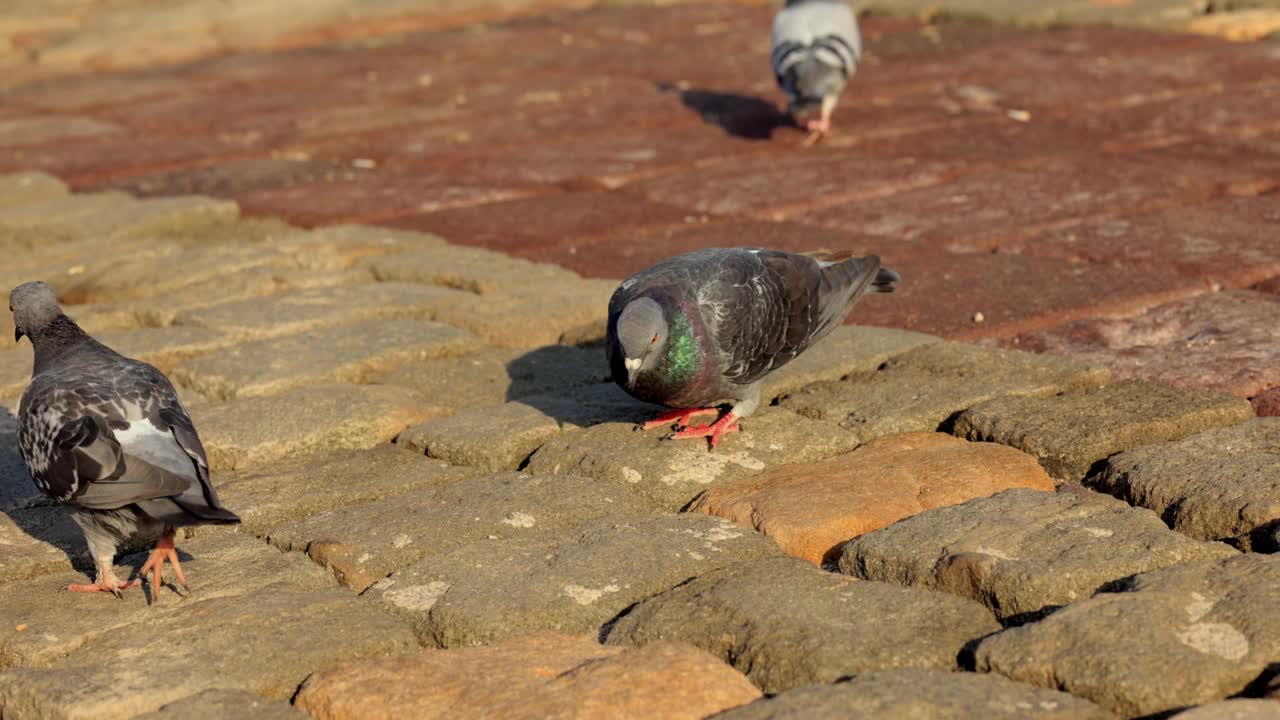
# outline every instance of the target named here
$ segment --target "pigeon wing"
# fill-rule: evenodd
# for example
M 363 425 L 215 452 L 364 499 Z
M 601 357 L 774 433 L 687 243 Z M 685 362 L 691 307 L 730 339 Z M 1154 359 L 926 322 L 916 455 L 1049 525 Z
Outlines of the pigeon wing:
M 810 258 L 776 251 L 756 250 L 736 253 L 722 264 L 721 282 L 717 283 L 714 338 L 726 360 L 724 378 L 738 384 L 750 384 L 791 360 L 808 345 L 821 315 L 816 303 L 821 281 L 821 271 L 817 262 Z

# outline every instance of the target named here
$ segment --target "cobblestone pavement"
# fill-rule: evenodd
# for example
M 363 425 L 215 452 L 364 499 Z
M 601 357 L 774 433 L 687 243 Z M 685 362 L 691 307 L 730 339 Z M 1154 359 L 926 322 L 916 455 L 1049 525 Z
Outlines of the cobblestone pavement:
M 809 152 L 778 118 L 764 63 L 768 10 L 756 6 L 607 7 L 462 30 L 31 82 L 0 97 L 0 288 L 45 278 L 81 324 L 114 348 L 157 365 L 175 381 L 204 438 L 221 498 L 245 520 L 239 528 L 199 528 L 179 544 L 195 595 L 96 597 L 59 591 L 89 570 L 80 532 L 34 489 L 17 454 L 13 413 L 31 367 L 29 344 L 0 350 L 0 716 L 18 718 L 738 717 L 1142 717 L 1156 715 L 1272 717 L 1280 706 L 1280 416 L 1279 328 L 1280 46 L 1122 29 L 1031 30 L 870 18 L 868 60 L 830 141 Z M 876 251 L 905 276 L 901 293 L 865 298 L 850 324 L 768 379 L 765 406 L 714 452 L 633 428 L 654 411 L 609 383 L 599 343 L 611 281 L 670 253 L 711 243 Z M 116 572 L 135 573 L 145 556 L 126 551 Z

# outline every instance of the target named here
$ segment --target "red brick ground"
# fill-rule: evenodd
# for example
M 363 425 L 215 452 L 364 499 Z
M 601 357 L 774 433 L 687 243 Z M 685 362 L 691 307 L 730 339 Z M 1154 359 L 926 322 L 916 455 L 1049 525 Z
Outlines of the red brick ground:
M 1129 313 L 1221 287 L 1240 288 L 1280 275 L 1280 44 L 1235 44 L 1204 37 L 1101 28 L 1034 31 L 962 24 L 927 27 L 898 19 L 866 19 L 867 58 L 836 118 L 838 135 L 813 150 L 800 148 L 801 134 L 780 117 L 768 65 L 769 8 L 707 4 L 657 8 L 606 8 L 549 15 L 481 28 L 415 34 L 367 46 L 341 45 L 209 59 L 184 66 L 43 81 L 0 96 L 0 171 L 43 168 L 86 190 L 118 188 L 146 195 L 199 192 L 237 199 L 250 214 L 279 215 L 303 225 L 358 221 L 433 231 L 452 240 L 560 263 L 591 276 L 622 277 L 672 253 L 708 245 L 761 244 L 798 250 L 822 247 L 876 252 L 906 277 L 901 294 L 858 322 L 908 327 L 959 338 L 1008 338 L 1066 323 Z

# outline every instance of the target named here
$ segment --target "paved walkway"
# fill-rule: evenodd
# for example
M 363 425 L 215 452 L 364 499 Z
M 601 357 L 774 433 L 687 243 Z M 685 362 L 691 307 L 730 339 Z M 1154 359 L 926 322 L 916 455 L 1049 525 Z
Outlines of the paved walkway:
M 1142 717 L 1206 704 L 1192 713 L 1275 713 L 1280 577 L 1280 417 L 1280 378 L 1280 82 L 1280 45 L 1127 29 L 1034 30 L 877 17 L 867 20 L 868 59 L 837 119 L 837 136 L 811 151 L 779 115 L 766 66 L 768 9 L 698 4 L 566 11 L 484 26 L 31 81 L 0 96 L 0 288 L 39 276 L 51 283 L 76 319 L 111 346 L 157 365 L 174 379 L 203 436 L 222 498 L 246 520 L 238 530 L 204 529 L 181 542 L 195 597 L 161 589 L 161 606 L 58 592 L 86 570 L 83 538 L 33 487 L 15 451 L 13 412 L 31 367 L 26 343 L 0 351 L 0 716 L 11 718 L 138 717 L 348 718 L 481 716 L 688 717 L 842 717 L 854 706 L 891 718 L 921 706 L 974 717 Z M 608 383 L 599 348 L 605 301 L 619 278 L 673 252 L 714 243 L 877 252 L 905 277 L 900 293 L 866 299 L 848 325 L 769 379 L 766 405 L 715 451 L 633 430 L 652 411 Z M 124 554 L 118 574 L 135 572 L 144 556 Z
M 1039 335 L 1067 322 L 1134 313 L 1222 288 L 1245 288 L 1280 274 L 1280 251 L 1273 241 L 1280 180 L 1280 87 L 1274 72 L 1280 45 L 1098 28 L 1029 32 L 988 25 L 921 26 L 913 20 L 868 19 L 868 59 L 839 115 L 839 135 L 814 151 L 799 148 L 800 133 L 784 125 L 765 65 L 769 10 L 729 5 L 661 7 L 610 7 L 464 31 L 416 34 L 373 47 L 330 46 L 262 55 L 237 55 L 184 66 L 35 83 L 0 97 L 5 149 L 0 170 L 48 170 L 82 190 L 118 189 L 149 196 L 195 191 L 236 200 L 249 215 L 279 216 L 303 225 L 360 222 L 435 232 L 451 240 L 558 263 L 589 276 L 620 278 L 666 255 L 710 243 L 758 243 L 790 249 L 833 247 L 878 253 L 907 279 L 899 296 L 859 321 L 966 338 L 1057 348 L 1090 335 L 1124 345 L 1129 332 L 1071 331 L 1068 341 Z M 1250 396 L 1267 389 L 1262 382 L 1230 388 Z M 1205 332 L 1191 327 L 1171 341 Z M 1126 348 L 1081 348 L 1122 354 Z

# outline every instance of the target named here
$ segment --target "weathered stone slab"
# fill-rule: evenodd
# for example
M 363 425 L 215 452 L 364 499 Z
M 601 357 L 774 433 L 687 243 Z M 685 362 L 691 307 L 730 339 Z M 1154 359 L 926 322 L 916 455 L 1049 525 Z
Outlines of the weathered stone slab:
M 632 604 L 665 591 L 703 573 L 742 561 L 780 555 L 778 548 L 762 536 L 722 520 L 694 514 L 659 516 L 627 522 L 605 522 L 538 537 L 476 542 L 400 570 L 378 582 L 365 593 L 407 620 L 423 645 L 450 647 L 486 644 L 540 631 L 597 634 L 602 626 Z
M 417 718 L 487 717 L 532 720 L 555 717 L 594 718 L 611 717 L 696 720 L 759 698 L 759 692 L 742 675 L 704 652 L 680 643 L 662 642 L 637 649 L 602 647 L 589 637 L 545 634 L 481 648 L 463 648 L 364 661 L 311 677 L 300 692 L 295 705 L 313 717 L 335 720 L 388 720 L 411 716 Z
M 452 355 L 462 355 L 481 346 L 479 340 L 468 332 L 443 324 L 413 320 L 388 320 L 330 327 L 288 336 L 244 343 L 185 362 L 173 370 L 172 377 L 211 398 L 222 399 L 274 394 L 301 385 L 334 382 L 361 384 L 377 374 L 409 361 Z
M 186 325 L 222 331 L 241 339 L 264 339 L 338 325 L 381 319 L 437 320 L 441 310 L 448 306 L 472 306 L 476 300 L 474 295 L 460 291 L 423 285 L 395 283 L 371 283 L 314 289 L 262 298 L 246 299 L 177 313 L 173 321 L 176 325 Z
M 929 720 L 945 718 L 980 718 L 992 720 L 1104 720 L 1116 716 L 1096 705 L 1065 693 L 1011 681 L 998 675 L 913 668 L 903 668 L 864 673 L 848 681 L 827 685 L 804 686 L 718 715 L 716 720 L 842 720 L 848 718 L 877 718 L 909 720 Z
M 1280 710 L 1275 699 L 1235 699 L 1209 703 L 1171 716 L 1171 720 L 1273 720 L 1280 714 Z
M 134 329 L 110 330 L 94 333 L 95 338 L 123 355 L 149 363 L 168 372 L 173 366 L 186 359 L 227 346 L 230 340 L 219 333 L 200 328 L 178 327 L 143 327 Z M 174 377 L 173 380 L 181 383 L 182 379 Z
M 538 287 L 550 288 L 554 286 L 579 282 L 581 278 L 576 273 L 553 264 L 533 262 L 483 248 L 445 244 L 426 250 L 417 250 L 370 258 L 361 261 L 360 265 L 367 268 L 378 281 L 387 281 L 420 283 L 457 289 L 480 295 L 509 294 L 519 289 Z
M 224 474 L 216 478 L 219 498 L 242 518 L 241 528 L 246 532 L 263 536 L 272 528 L 320 512 L 396 496 L 415 490 L 441 485 L 481 474 L 480 469 L 454 466 L 388 445 L 381 445 L 368 450 L 332 450 L 291 457 L 236 474 Z
M 519 402 L 536 408 L 559 422 L 563 429 L 581 429 L 604 423 L 624 423 L 631 424 L 655 417 L 671 409 L 639 400 L 632 397 L 612 381 L 592 384 L 572 386 L 551 390 L 544 394 L 521 397 Z
M 225 303 L 307 290 L 315 290 L 346 284 L 368 283 L 368 277 L 352 271 L 317 271 L 293 269 L 272 264 L 244 268 L 228 275 L 222 274 L 184 286 L 166 295 L 163 303 L 150 299 L 132 300 L 106 307 L 123 309 L 146 326 L 165 327 L 172 325 L 179 313 Z
M 1243 289 L 1205 294 L 1157 306 L 1133 317 L 1085 319 L 1018 337 L 1021 347 L 1068 356 L 1108 366 L 1118 379 L 1141 378 L 1181 387 L 1211 389 L 1246 397 L 1280 384 L 1280 327 L 1273 321 L 1280 313 L 1280 297 Z
M 612 382 L 602 348 L 550 345 L 526 351 L 498 348 L 483 348 L 464 357 L 435 359 L 407 364 L 376 378 L 378 383 L 408 387 L 432 398 L 433 402 L 455 410 L 500 404 L 506 401 L 540 395 L 563 396 L 580 386 Z
M 1139 447 L 1110 456 L 1101 472 L 1090 479 L 1091 485 L 1133 504 L 1151 509 L 1161 516 L 1173 529 L 1201 540 L 1229 540 L 1240 547 L 1271 552 L 1278 550 L 1271 542 L 1274 532 L 1280 528 L 1280 418 L 1258 418 L 1230 427 L 1207 431 L 1168 444 Z
M 608 644 L 640 645 L 657 640 L 680 640 L 701 647 L 743 671 L 765 693 L 776 693 L 810 683 L 831 682 L 850 675 L 899 667 L 955 669 L 963 646 L 999 628 L 989 611 L 976 603 L 940 593 L 851 579 L 820 570 L 796 558 L 776 558 L 736 564 L 701 576 L 677 588 L 640 603 L 609 629 Z
M 566 433 L 547 442 L 531 457 L 527 469 L 534 474 L 573 474 L 628 484 L 659 507 L 679 511 L 699 492 L 712 484 L 755 474 L 771 466 L 816 461 L 846 452 L 858 445 L 855 436 L 832 424 L 813 421 L 781 408 L 765 407 L 739 423 L 743 431 L 725 436 L 715 451 L 709 451 L 704 440 L 667 441 L 670 430 L 638 431 L 635 423 L 609 423 L 594 426 L 582 432 Z M 638 423 L 652 417 L 635 418 Z
M 844 547 L 839 562 L 841 571 L 862 578 L 947 591 L 984 603 L 1004 621 L 1021 622 L 1088 596 L 1109 583 L 1134 574 L 1181 563 L 1234 556 L 1237 552 L 1223 544 L 1196 541 L 1169 530 L 1154 513 L 1097 493 L 1051 493 L 1028 490 L 1011 490 L 986 498 L 931 510 L 853 540 Z
M 534 407 L 518 401 L 491 407 L 482 407 L 463 410 L 453 415 L 408 428 L 397 439 L 397 444 L 414 451 L 458 465 L 474 466 L 492 471 L 515 470 L 538 448 L 561 432 L 561 425 L 553 418 Z
M 193 593 L 184 599 L 172 586 L 172 574 L 168 569 L 158 605 L 149 605 L 150 585 L 126 591 L 121 601 L 104 594 L 87 595 L 63 590 L 67 584 L 93 581 L 87 573 L 61 572 L 18 583 L 6 583 L 0 591 L 0 606 L 5 608 L 5 618 L 13 620 L 0 626 L 0 668 L 20 666 L 46 667 L 103 635 L 125 632 L 127 627 L 145 628 L 155 617 L 184 613 L 191 603 L 222 597 L 248 597 L 268 586 L 278 584 L 301 590 L 315 590 L 334 586 L 332 578 L 320 568 L 298 556 L 286 554 L 245 533 L 215 532 L 178 540 L 179 553 Z M 148 553 L 143 552 L 121 558 L 115 573 L 121 579 L 136 577 Z
M 1015 487 L 1052 490 L 1055 484 L 1032 457 L 1006 446 L 989 443 L 968 443 L 942 433 L 913 433 L 877 439 L 849 453 L 813 464 L 779 466 L 737 483 L 717 485 L 696 498 L 689 510 L 719 516 L 763 532 L 788 553 L 816 564 L 836 561 L 843 542 L 931 508 L 955 504 Z
M 975 652 L 978 670 L 998 672 L 1018 681 L 1060 688 L 1074 695 L 1087 698 L 1126 717 L 1144 716 L 1218 700 L 1238 693 L 1262 674 L 1280 653 L 1280 614 L 1275 613 L 1275 600 L 1280 594 L 1280 556 L 1248 554 L 1225 559 L 1170 567 L 1135 577 L 1119 592 L 1100 594 L 1073 604 L 1036 623 L 1004 631 L 982 641 Z
M 0 699 L 7 714 L 19 717 L 72 717 L 129 718 L 210 688 L 243 689 L 276 699 L 288 699 L 307 675 L 358 659 L 405 652 L 416 647 L 411 633 L 397 620 L 341 589 L 304 591 L 277 585 L 262 589 L 249 599 L 234 596 L 188 602 L 179 611 L 153 617 L 135 632 L 105 633 L 48 669 L 12 669 L 0 673 Z
M 578 343 L 599 340 L 605 336 L 608 300 L 616 288 L 616 282 L 592 279 L 561 283 L 549 286 L 519 287 L 500 295 L 471 295 L 469 303 L 442 305 L 434 315 L 434 319 L 467 329 L 496 347 L 528 349 L 568 341 Z
M 213 470 L 235 470 L 294 454 L 328 448 L 366 449 L 391 440 L 406 427 L 429 418 L 437 412 L 425 400 L 402 388 L 334 384 L 297 388 L 275 396 L 244 398 L 228 402 L 202 405 L 194 417 Z
M 72 563 L 88 556 L 88 549 L 82 533 L 72 520 L 68 510 L 60 506 L 40 506 L 6 511 L 0 515 L 0 577 L 4 582 L 12 583 L 47 574 L 64 572 L 71 569 Z
M 340 510 L 322 512 L 270 530 L 269 542 L 285 551 L 304 551 L 315 561 L 331 569 L 342 584 L 360 591 L 394 571 L 429 557 L 435 557 L 481 539 L 534 538 L 545 531 L 565 530 L 598 519 L 631 519 L 652 513 L 625 486 L 599 483 L 586 478 L 571 476 L 551 477 L 507 473 L 466 479 Z
M 240 720 L 304 720 L 307 716 L 295 709 L 286 701 L 269 699 L 242 690 L 210 689 L 168 704 L 153 712 L 138 716 L 137 720 L 224 720 L 231 717 Z
M 988 440 L 1011 445 L 1031 454 L 1058 480 L 1081 480 L 1101 461 L 1117 452 L 1142 445 L 1176 440 L 1203 431 L 1242 422 L 1254 415 L 1247 400 L 1212 391 L 1183 390 L 1144 381 L 1126 381 L 1091 391 L 1070 393 L 1051 397 L 1006 397 L 983 403 L 965 412 L 956 421 L 954 434 L 972 440 Z
M 762 398 L 769 400 L 794 392 L 807 385 L 823 381 L 838 381 L 850 376 L 870 375 L 891 358 L 924 345 L 940 342 L 941 338 L 916 332 L 887 328 L 845 325 L 838 328 L 786 365 L 768 375 L 762 385 Z
M 959 412 L 991 399 L 1008 395 L 1045 397 L 1069 389 L 1093 387 L 1105 383 L 1109 377 L 1104 369 L 1067 359 L 948 342 L 928 344 L 888 360 L 880 371 L 866 377 L 853 377 L 846 381 L 820 383 L 793 394 L 782 405 L 807 417 L 836 421 L 863 441 L 889 434 L 936 431 Z
M 67 185 L 56 177 L 42 172 L 23 172 L 19 173 L 0 175 L 0 209 L 41 202 L 45 200 L 62 197 L 68 194 Z

